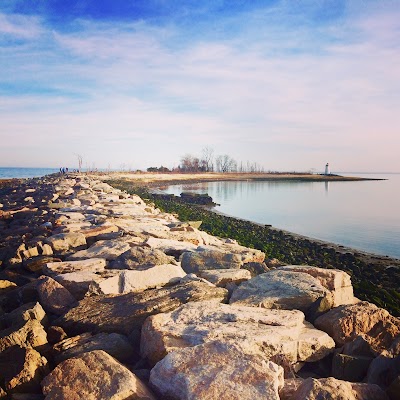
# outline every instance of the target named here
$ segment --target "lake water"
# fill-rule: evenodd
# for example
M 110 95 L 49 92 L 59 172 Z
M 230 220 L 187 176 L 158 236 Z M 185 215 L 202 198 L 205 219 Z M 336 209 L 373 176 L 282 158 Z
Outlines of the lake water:
M 346 174 L 352 176 L 360 176 L 368 178 L 388 178 L 384 181 L 334 182 L 306 182 L 274 181 L 254 182 L 250 181 L 238 182 L 216 182 L 186 185 L 169 186 L 164 192 L 178 195 L 183 191 L 191 191 L 199 193 L 208 193 L 218 205 L 215 210 L 236 217 L 264 224 L 269 224 L 275 227 L 307 236 L 382 255 L 400 258 L 400 174 Z
M 40 177 L 45 175 L 54 173 L 59 172 L 59 169 L 51 168 L 17 168 L 19 167 L 12 168 L 0 167 L 0 179 L 21 178 L 29 178 Z

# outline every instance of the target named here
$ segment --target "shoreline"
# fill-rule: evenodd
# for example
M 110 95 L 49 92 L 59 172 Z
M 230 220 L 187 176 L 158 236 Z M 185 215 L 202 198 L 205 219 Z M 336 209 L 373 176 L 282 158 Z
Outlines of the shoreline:
M 312 238 L 299 234 L 274 227 L 230 216 L 213 210 L 208 207 L 200 206 L 186 203 L 176 196 L 168 196 L 152 193 L 154 187 L 124 180 L 108 182 L 113 186 L 138 195 L 168 213 L 177 214 L 180 220 L 203 220 L 201 229 L 212 235 L 219 237 L 229 237 L 237 240 L 241 245 L 254 248 L 265 252 L 269 258 L 275 258 L 289 265 L 308 265 L 331 269 L 339 269 L 348 273 L 352 276 L 352 280 L 356 295 L 363 300 L 367 300 L 387 309 L 395 315 L 400 315 L 399 299 L 400 297 L 399 288 L 396 282 L 400 282 L 400 259 L 393 257 L 371 253 L 335 243 Z

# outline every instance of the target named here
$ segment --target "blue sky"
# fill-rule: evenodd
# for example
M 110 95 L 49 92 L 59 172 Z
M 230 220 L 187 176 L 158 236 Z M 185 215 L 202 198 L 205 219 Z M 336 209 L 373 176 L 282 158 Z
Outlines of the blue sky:
M 336 171 L 400 171 L 400 136 L 398 131 L 400 124 L 400 3 L 396 1 L 341 0 L 199 1 L 145 0 L 139 1 L 117 0 L 101 1 L 1 0 L 0 12 L 0 166 L 75 167 L 79 153 L 87 166 L 143 168 L 154 165 L 176 166 L 184 154 L 200 155 L 203 147 L 210 146 L 216 155 L 226 153 L 240 161 L 252 161 L 272 170 L 321 170 L 328 161 Z

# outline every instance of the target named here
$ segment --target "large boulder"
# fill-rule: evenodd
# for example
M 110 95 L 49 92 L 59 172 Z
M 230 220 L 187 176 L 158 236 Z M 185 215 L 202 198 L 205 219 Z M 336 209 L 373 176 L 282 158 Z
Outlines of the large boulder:
M 165 265 L 156 265 L 147 269 L 135 270 L 124 270 L 120 272 L 116 276 L 100 281 L 92 283 L 93 291 L 99 294 L 121 294 L 131 292 L 139 292 L 149 288 L 152 288 L 165 285 L 169 283 L 176 283 L 186 275 L 180 266 L 176 265 L 169 264 Z
M 23 324 L 27 321 L 32 320 L 36 320 L 40 322 L 44 325 L 48 324 L 46 314 L 39 302 L 30 302 L 32 303 L 27 303 L 17 308 L 11 312 L 3 315 L 0 319 L 0 329 L 5 329 L 9 327 L 18 325 Z
M 134 330 L 140 330 L 144 321 L 148 316 L 163 312 L 168 312 L 173 310 L 185 303 L 192 301 L 212 300 L 218 303 L 227 299 L 227 290 L 222 288 L 212 287 L 200 282 L 188 282 L 188 283 L 157 289 L 148 290 L 141 293 L 129 293 L 122 295 L 103 295 L 86 298 L 80 301 L 78 306 L 71 310 L 57 321 L 55 324 L 61 326 L 70 334 L 78 334 L 90 331 L 95 332 L 114 332 L 128 335 Z
M 37 351 L 32 348 L 25 348 L 18 346 L 13 346 L 0 354 L 0 375 L 4 381 L 5 387 L 8 393 L 13 393 L 17 392 L 24 393 L 41 393 L 40 381 L 49 373 L 49 370 L 46 358 L 42 357 Z
M 242 283 L 233 293 L 230 302 L 232 304 L 275 309 L 297 309 L 305 312 L 309 311 L 311 307 L 322 299 L 328 303 L 328 307 L 333 303 L 329 291 L 324 287 L 320 283 L 317 279 L 306 273 L 280 270 L 272 270 Z
M 142 329 L 141 344 L 141 354 L 153 364 L 162 359 L 166 354 L 181 348 L 190 347 L 216 340 L 223 342 L 233 341 L 249 349 L 263 353 L 267 359 L 286 360 L 290 365 L 300 361 L 316 361 L 324 357 L 334 349 L 334 341 L 325 333 L 316 329 L 309 323 L 305 321 L 303 313 L 297 310 L 271 310 L 259 308 L 212 303 L 207 302 L 189 303 L 182 306 L 174 311 L 151 316 L 145 322 Z
M 112 357 L 103 351 L 99 350 L 95 350 L 64 361 L 57 366 L 42 382 L 42 390 L 47 399 L 56 399 L 63 400 L 78 399 L 97 400 L 106 399 L 121 400 L 132 399 L 155 400 L 155 398 L 148 388 L 131 372 Z
M 353 341 L 358 335 L 363 334 L 373 348 L 377 349 L 380 352 L 390 348 L 396 337 L 400 332 L 400 319 L 391 316 L 387 310 L 380 308 L 373 304 L 364 301 L 356 304 L 339 306 L 331 310 L 318 318 L 315 322 L 316 327 L 328 333 L 335 341 L 338 346 L 341 346 L 348 342 Z
M 371 384 L 353 383 L 335 379 L 335 378 L 329 378 L 319 379 L 309 378 L 304 381 L 297 390 L 292 397 L 291 400 L 315 400 L 319 399 L 340 400 L 388 400 L 387 396 L 379 386 Z
M 283 369 L 279 366 L 270 361 L 266 361 L 264 357 L 259 354 L 245 354 L 238 345 L 218 342 L 210 342 L 198 346 L 178 350 L 169 354 L 152 369 L 150 377 L 150 383 L 161 395 L 172 400 L 200 399 L 245 400 L 262 399 L 279 400 L 278 390 L 283 386 Z
M 346 304 L 353 304 L 355 301 L 353 293 L 353 288 L 351 282 L 351 277 L 346 272 L 336 269 L 327 269 L 310 266 L 291 265 L 280 267 L 279 270 L 307 273 L 315 278 L 320 282 L 322 286 L 332 292 L 333 307 Z
M 125 269 L 134 270 L 146 268 L 156 265 L 159 265 L 175 263 L 175 259 L 172 257 L 167 255 L 161 251 L 157 249 L 153 249 L 149 247 L 145 246 L 135 246 L 130 249 L 124 253 L 120 255 L 117 259 L 111 262 L 109 268 L 116 269 Z

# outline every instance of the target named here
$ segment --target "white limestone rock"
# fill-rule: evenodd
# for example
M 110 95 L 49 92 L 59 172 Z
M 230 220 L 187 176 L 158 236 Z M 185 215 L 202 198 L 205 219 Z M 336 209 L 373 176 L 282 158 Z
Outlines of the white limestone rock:
M 262 399 L 279 400 L 279 390 L 283 385 L 283 368 L 270 361 L 266 361 L 261 354 L 246 354 L 236 343 L 223 343 L 216 341 L 189 348 L 181 349 L 169 354 L 152 369 L 150 377 L 150 383 L 161 395 L 170 399 L 183 400 L 204 400 L 209 399 L 232 400 L 247 400 Z
M 71 255 L 66 259 L 69 261 L 86 259 L 95 258 L 103 258 L 107 260 L 114 260 L 120 255 L 126 251 L 129 250 L 130 246 L 126 241 L 118 239 L 113 240 L 102 240 L 97 242 L 87 249 L 79 251 Z
M 142 329 L 141 346 L 141 354 L 153 364 L 162 359 L 166 354 L 181 348 L 190 347 L 216 340 L 223 342 L 233 341 L 249 351 L 261 351 L 267 359 L 275 357 L 286 360 L 290 365 L 301 361 L 312 362 L 321 359 L 331 352 L 335 346 L 334 341 L 324 332 L 317 330 L 309 323 L 305 321 L 304 314 L 297 310 L 271 310 L 260 308 L 211 303 L 206 301 L 192 303 L 188 303 L 169 313 L 164 313 L 152 316 L 146 319 Z
M 56 262 L 48 263 L 43 267 L 43 271 L 46 275 L 53 276 L 60 274 L 64 274 L 78 272 L 83 272 L 99 273 L 104 271 L 106 266 L 106 260 L 103 258 L 92 258 L 90 259 L 75 261 Z
M 232 269 L 222 269 L 218 270 L 207 270 L 199 271 L 198 275 L 219 287 L 226 287 L 227 283 L 232 283 L 239 284 L 250 279 L 251 279 L 251 275 L 250 271 L 243 269 L 236 270 Z

